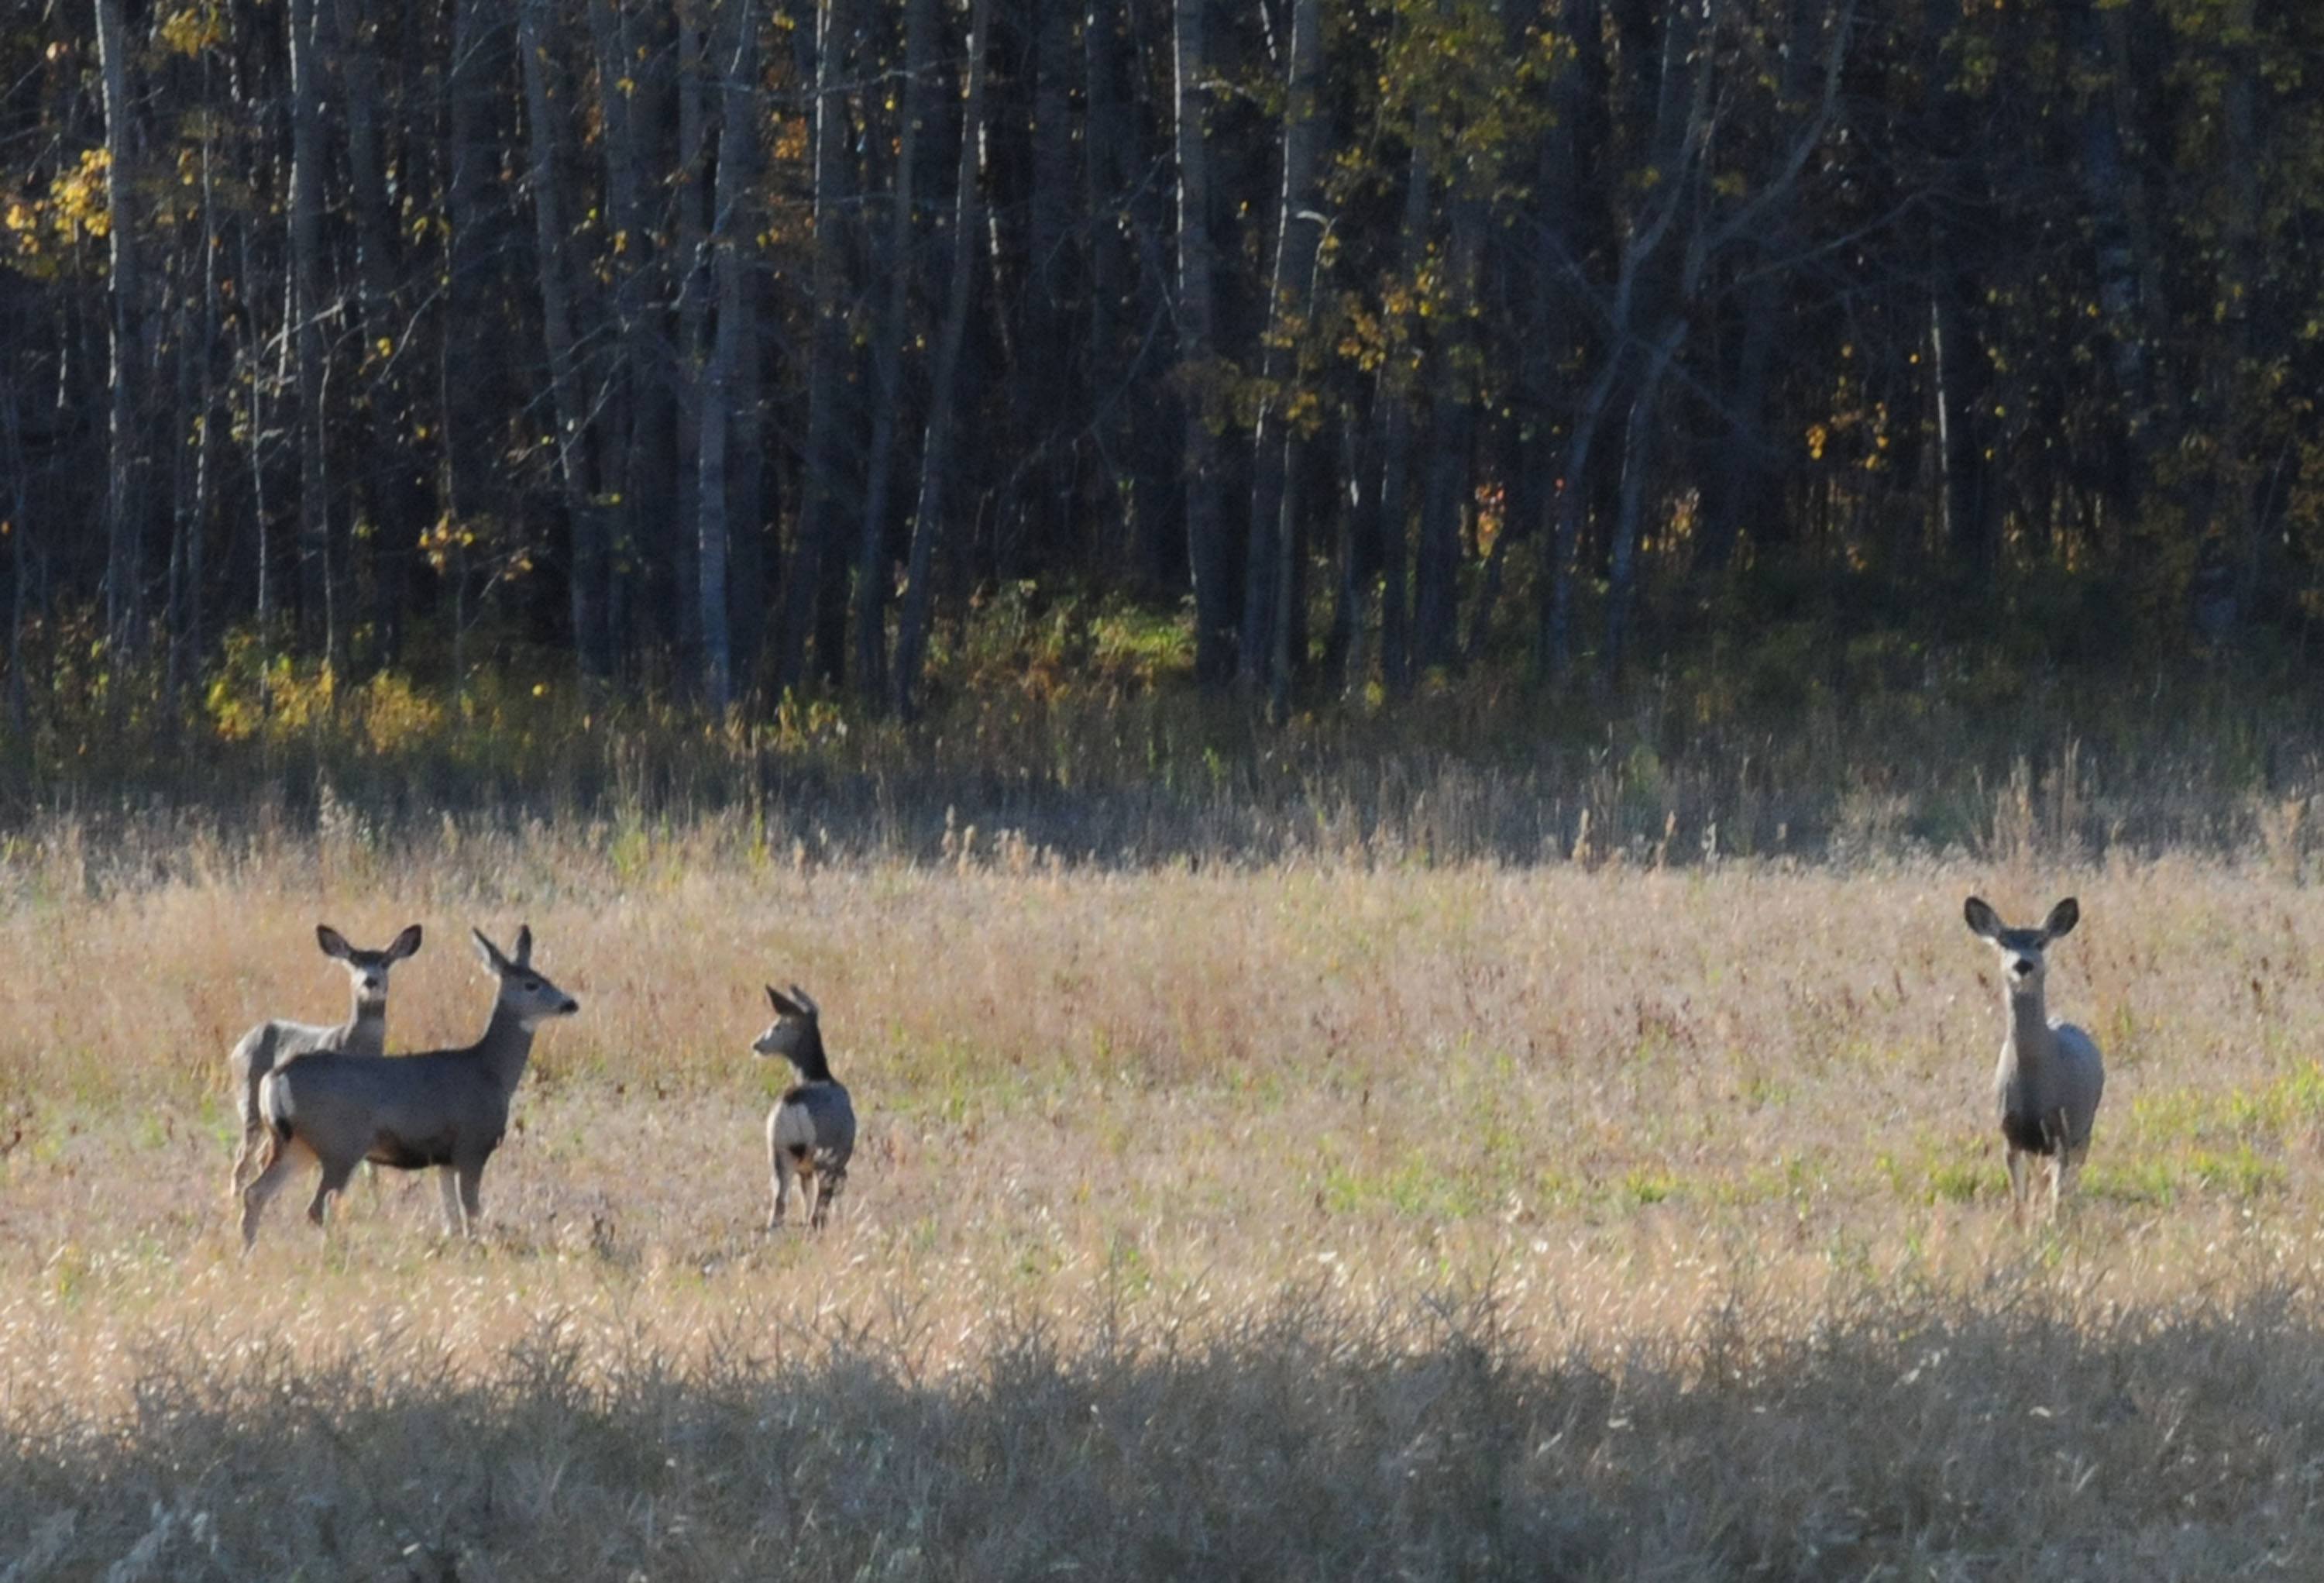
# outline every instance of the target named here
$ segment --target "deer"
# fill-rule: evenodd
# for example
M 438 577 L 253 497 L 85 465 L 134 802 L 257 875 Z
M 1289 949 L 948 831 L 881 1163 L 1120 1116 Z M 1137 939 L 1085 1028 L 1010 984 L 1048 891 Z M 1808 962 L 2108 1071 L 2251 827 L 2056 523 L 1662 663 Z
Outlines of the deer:
M 473 1241 L 481 1215 L 479 1187 L 482 1171 L 505 1134 L 511 1099 L 526 1069 L 536 1031 L 548 1020 L 577 1014 L 579 1003 L 531 966 L 532 936 L 528 925 L 519 930 L 513 956 L 505 954 L 479 930 L 471 930 L 479 957 L 497 982 L 496 998 L 484 1035 L 466 1047 L 392 1057 L 322 1051 L 278 1067 L 261 1086 L 260 1108 L 271 1137 L 267 1163 L 244 1193 L 241 1228 L 244 1254 L 252 1249 L 264 1208 L 302 1156 L 318 1161 L 322 1174 L 306 1216 L 327 1233 L 327 1201 L 343 1190 L 357 1165 L 367 1161 L 395 1170 L 437 1169 L 447 1232 Z
M 422 943 L 422 928 L 416 923 L 404 928 L 384 950 L 355 949 L 335 928 L 318 922 L 315 932 L 320 950 L 346 967 L 352 992 L 352 1009 L 346 1023 L 326 1027 L 275 1019 L 253 1026 L 230 1050 L 227 1060 L 231 1082 L 243 1129 L 229 1175 L 228 1200 L 237 1199 L 244 1190 L 245 1171 L 262 1153 L 267 1134 L 259 1113 L 259 1088 L 268 1074 L 283 1062 L 315 1052 L 341 1051 L 376 1057 L 384 1053 L 389 972 L 394 964 L 417 953 Z
M 2048 1217 L 2054 1224 L 2071 1178 L 2085 1158 L 2105 1084 L 2099 1046 L 2081 1027 L 2047 1016 L 2045 1005 L 2046 948 L 2076 927 L 2079 905 L 2071 896 L 2056 903 L 2040 928 L 2011 928 L 1988 903 L 1973 895 L 1965 903 L 1964 917 L 1972 932 L 1989 942 L 2001 957 L 2007 1033 L 1999 1053 L 1995 1088 L 2016 1224 L 2024 1225 L 2034 1189 L 2033 1160 L 2047 1161 L 2050 1190 Z
M 769 985 L 765 989 L 777 1016 L 752 1046 L 756 1057 L 788 1059 L 800 1079 L 784 1093 L 769 1115 L 766 1130 L 773 1201 L 766 1230 L 776 1232 L 784 1225 L 792 1176 L 798 1178 L 803 1199 L 810 1199 L 810 1227 L 819 1231 L 825 1227 L 831 1208 L 842 1192 L 855 1139 L 855 1120 L 848 1091 L 831 1074 L 819 1029 L 819 1008 L 807 993 L 794 984 L 788 997 Z

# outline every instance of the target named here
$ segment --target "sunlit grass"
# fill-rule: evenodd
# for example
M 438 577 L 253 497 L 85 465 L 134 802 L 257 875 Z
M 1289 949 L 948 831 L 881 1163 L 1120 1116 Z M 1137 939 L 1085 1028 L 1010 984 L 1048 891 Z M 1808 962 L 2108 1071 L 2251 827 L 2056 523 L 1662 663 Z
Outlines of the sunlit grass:
M 392 840 L 350 828 L 242 844 L 185 829 L 95 866 L 69 827 L 42 830 L 0 856 L 0 956 L 29 966 L 0 988 L 0 1552 L 74 1577 L 140 1557 L 149 1574 L 839 1575 L 1696 1576 L 2217 1575 L 2318 1552 L 2324 1524 L 2308 1492 L 2324 1458 L 2324 977 L 2307 969 L 2324 899 L 2267 867 L 2170 859 L 2052 873 L 1955 860 L 1821 869 L 1731 862 L 1690 870 L 1328 864 L 1094 868 L 983 846 L 926 864 L 798 861 L 719 823 L 466 828 Z M 464 936 L 527 922 L 583 1014 L 545 1030 L 484 1190 L 486 1236 L 474 1247 L 439 1239 L 431 1182 L 357 1180 L 326 1244 L 281 1196 L 249 1262 L 230 1236 L 223 1051 L 252 1019 L 337 1016 L 342 980 L 312 947 L 318 917 L 368 945 L 418 919 L 429 942 L 395 977 L 392 1048 L 472 1037 L 488 994 Z M 1970 889 L 2024 914 L 2072 890 L 2086 921 L 2053 954 L 2053 1005 L 2107 1041 L 2110 1087 L 2080 1195 L 2058 1229 L 2012 1230 L 1988 1085 L 2002 1023 L 1989 957 L 1959 921 Z M 783 1075 L 748 1055 L 769 980 L 808 986 L 864 1123 L 849 1196 L 829 1236 L 766 1238 L 761 1123 Z

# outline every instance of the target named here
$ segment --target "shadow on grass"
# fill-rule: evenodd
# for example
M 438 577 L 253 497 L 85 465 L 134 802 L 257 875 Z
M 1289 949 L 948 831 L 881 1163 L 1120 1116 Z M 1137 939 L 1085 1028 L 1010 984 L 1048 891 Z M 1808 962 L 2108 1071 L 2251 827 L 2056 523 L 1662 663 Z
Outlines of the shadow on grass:
M 1093 1323 L 1070 1343 L 1041 1321 L 993 1321 L 961 1365 L 936 1370 L 930 1339 L 909 1324 L 783 1343 L 769 1328 L 730 1327 L 685 1363 L 558 1321 L 484 1361 L 390 1331 L 319 1365 L 204 1331 L 150 1337 L 137 1356 L 132 1406 L 104 1421 L 36 1381 L 15 1381 L 0 1471 L 0 1577 L 564 1577 L 1175 1578 L 2215 1576 L 2284 1566 L 2324 1552 L 2324 1332 L 2307 1297 L 2280 1289 L 2166 1310 L 2112 1310 L 2029 1283 L 1951 1297 L 1890 1287 L 1818 1306 L 1738 1297 L 1666 1336 L 1602 1347 L 1554 1340 L 1555 1322 L 1487 1298 L 1375 1316 L 1298 1299 L 1238 1321 Z

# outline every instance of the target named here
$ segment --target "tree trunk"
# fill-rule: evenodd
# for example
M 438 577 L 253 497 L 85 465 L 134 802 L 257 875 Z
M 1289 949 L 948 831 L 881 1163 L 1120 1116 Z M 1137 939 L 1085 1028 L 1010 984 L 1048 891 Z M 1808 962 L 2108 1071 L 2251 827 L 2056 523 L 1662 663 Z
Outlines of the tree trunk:
M 905 21 L 905 80 L 899 98 L 899 153 L 892 190 L 887 251 L 889 274 L 878 337 L 873 397 L 876 403 L 867 467 L 866 505 L 861 532 L 855 589 L 856 690 L 876 708 L 884 706 L 888 697 L 886 606 L 891 579 L 889 552 L 895 440 L 903 397 L 900 364 L 910 330 L 909 313 L 916 234 L 916 181 L 920 142 L 935 98 L 936 0 L 908 0 Z
M 193 458 L 191 448 L 180 443 L 172 451 L 172 485 L 173 506 L 163 607 L 166 634 L 162 700 L 165 723 L 174 717 L 182 685 L 184 655 L 182 643 L 186 544 L 195 532 Z M 190 323 L 190 305 L 180 295 L 173 333 L 177 378 L 176 404 L 172 416 L 172 431 L 184 436 L 198 421 L 198 404 L 194 335 Z
M 106 123 L 109 265 L 110 349 L 107 486 L 106 508 L 106 637 L 115 656 L 128 657 L 141 651 L 144 635 L 142 602 L 145 456 L 135 394 L 143 366 L 139 322 L 143 296 L 137 247 L 140 227 L 126 198 L 135 163 L 127 81 L 128 45 L 119 0 L 97 0 L 97 28 Z
M 2258 468 L 2252 455 L 2257 411 L 2271 400 L 2253 381 L 2255 306 L 2264 282 L 2262 168 L 2264 162 L 2258 128 L 2259 61 L 2256 0 L 2228 0 L 2223 107 L 2228 204 L 2224 227 L 2228 277 L 2219 290 L 2225 319 L 2213 382 L 2220 420 L 2213 518 L 2236 547 L 2237 614 L 2248 616 L 2266 579 L 2270 547 L 2256 488 Z
M 2113 344 L 2113 373 L 2133 430 L 2141 426 L 2146 414 L 2146 347 L 2138 269 L 2132 245 L 2130 177 L 2126 169 L 2120 128 L 2110 93 L 2090 92 L 2080 113 L 2080 173 L 2090 208 L 2098 304 Z M 2095 0 L 2085 0 L 2075 9 L 2072 29 L 2080 69 L 2104 82 L 2113 75 L 2104 30 Z
M 1024 328 L 1018 338 L 1021 355 L 1010 386 L 1018 397 L 1018 431 L 1030 449 L 1016 495 L 1014 539 L 1019 555 L 1036 567 L 1070 560 L 1077 547 L 1066 542 L 1077 524 L 1072 510 L 1071 433 L 1085 421 L 1087 395 L 1073 350 L 1075 325 L 1074 301 L 1080 286 L 1078 239 L 1074 224 L 1076 175 L 1072 89 L 1082 70 L 1072 32 L 1080 0 L 1030 0 L 1036 14 L 1030 196 L 1027 206 L 1028 250 L 1023 286 Z
M 1984 440 L 1990 378 L 1988 362 L 1975 344 L 1967 302 L 1973 293 L 1953 255 L 1948 227 L 1939 227 L 1932 278 L 1931 368 L 1942 485 L 1941 505 L 1945 535 L 1954 565 L 1973 600 L 1989 593 L 1998 565 L 1997 513 L 1991 499 L 1992 483 Z
M 325 151 L 321 120 L 322 89 L 318 33 L 317 0 L 289 0 L 285 9 L 292 107 L 292 143 L 290 218 L 291 253 L 291 315 L 296 358 L 300 468 L 298 542 L 300 606 L 299 625 L 304 649 L 325 657 L 336 672 L 343 670 L 331 537 L 329 451 L 331 439 L 325 403 L 327 362 L 324 327 L 326 307 L 321 238 Z
M 557 105 L 549 78 L 549 0 L 519 0 L 517 21 L 530 135 L 530 176 L 535 219 L 538 276 L 557 434 L 558 469 L 567 514 L 572 554 L 567 573 L 574 647 L 581 657 L 599 652 L 598 626 L 603 567 L 594 478 L 591 470 L 590 421 L 576 360 L 571 288 L 566 273 L 564 207 L 557 169 Z
M 1379 427 L 1380 483 L 1375 515 L 1381 569 L 1381 661 L 1384 684 L 1390 692 L 1400 692 L 1411 683 L 1413 671 L 1407 577 L 1409 570 L 1409 483 L 1415 393 L 1409 386 L 1411 370 L 1397 365 L 1394 352 L 1380 370 L 1376 403 Z M 1434 119 L 1424 112 L 1415 129 L 1400 231 L 1399 285 L 1416 290 L 1426 256 L 1429 207 L 1433 185 L 1429 169 L 1429 152 L 1434 142 Z
M 1130 429 L 1129 347 L 1135 283 L 1123 234 L 1136 127 L 1120 80 L 1122 58 L 1129 51 L 1122 21 L 1125 0 L 1088 0 L 1084 26 L 1084 208 L 1090 227 L 1086 380 L 1091 403 L 1090 432 L 1100 476 L 1098 488 L 1113 509 L 1106 540 L 1134 566 L 1139 562 L 1134 550 L 1119 542 L 1120 529 L 1139 517 L 1131 484 L 1134 440 Z
M 1202 107 L 1206 95 L 1205 30 L 1209 0 L 1174 0 L 1175 136 L 1178 170 L 1178 228 L 1179 366 L 1185 384 L 1185 511 L 1195 618 L 1195 673 L 1206 691 L 1222 688 L 1234 672 L 1231 557 L 1222 518 L 1217 441 L 1209 423 L 1207 385 L 1215 376 L 1214 255 L 1210 227 L 1210 168 Z
M 1634 398 L 1626 436 L 1620 499 L 1610 552 L 1603 675 L 1609 682 L 1618 675 L 1628 644 L 1630 610 L 1633 603 L 1636 558 L 1647 477 L 1653 464 L 1652 449 L 1659 414 L 1660 388 L 1672 360 L 1687 334 L 1687 321 L 1678 318 L 1666 326 L 1651 348 Z
M 1325 126 L 1317 102 L 1322 54 L 1319 0 L 1295 0 L 1276 249 L 1261 380 L 1261 403 L 1254 432 L 1254 487 L 1248 540 L 1241 666 L 1246 685 L 1267 699 L 1277 720 L 1287 715 L 1292 620 L 1294 525 L 1298 517 L 1296 429 L 1287 419 L 1298 374 L 1297 342 L 1309 314 L 1325 220 L 1314 208 Z
M 29 576 L 30 471 L 22 437 L 22 421 L 17 381 L 0 379 L 0 455 L 13 486 L 8 537 L 12 565 L 8 657 L 7 708 L 12 736 L 22 746 L 29 736 L 29 713 L 23 648 Z
M 810 634 L 816 629 L 838 532 L 840 486 L 852 398 L 847 381 L 853 356 L 848 344 L 845 225 L 851 200 L 848 152 L 853 0 L 820 0 L 816 33 L 813 321 L 807 376 L 809 410 L 799 522 L 779 642 L 778 686 L 789 690 L 804 680 Z M 844 671 L 844 653 L 819 651 L 817 667 L 833 680 Z
M 597 429 L 604 440 L 599 449 L 597 646 L 580 656 L 584 674 L 603 680 L 615 672 L 619 629 L 613 611 L 615 562 L 635 554 L 641 472 L 649 445 L 648 369 L 660 367 L 649 320 L 648 289 L 656 263 L 653 223 L 643 200 L 639 138 L 640 78 L 647 70 L 633 44 L 632 23 L 620 0 L 588 0 L 588 21 L 596 63 L 598 112 L 604 161 L 605 208 L 611 231 L 614 356 L 606 377 Z
M 715 277 L 709 264 L 710 189 L 706 56 L 715 51 L 698 16 L 681 7 L 677 19 L 678 60 L 674 289 L 677 296 L 676 384 L 678 393 L 676 485 L 680 532 L 668 547 L 678 612 L 670 634 L 678 648 L 681 664 L 697 674 L 700 667 L 699 518 L 699 458 L 703 428 L 705 366 L 709 356 L 710 306 Z
M 246 428 L 255 573 L 254 617 L 262 657 L 270 654 L 276 634 L 270 542 L 270 512 L 266 477 L 265 437 L 268 431 L 268 376 L 263 363 L 267 341 L 259 318 L 263 293 L 254 292 L 244 306 L 241 356 L 249 395 L 249 420 Z M 255 218 L 244 213 L 238 227 L 239 278 L 254 282 L 258 278 L 252 236 Z M 265 684 L 262 680 L 262 706 L 265 701 Z
M 450 169 L 445 194 L 451 231 L 446 241 L 447 282 L 439 312 L 438 392 L 445 463 L 438 495 L 442 510 L 460 530 L 475 527 L 497 512 L 502 498 L 494 439 L 503 430 L 493 410 L 493 385 L 473 373 L 496 353 L 489 310 L 500 295 L 502 218 L 498 212 L 499 160 L 491 116 L 503 88 L 504 8 L 499 0 L 453 0 L 453 35 L 445 90 Z M 453 378 L 445 364 L 456 358 L 464 376 Z
M 1338 422 L 1342 467 L 1334 486 L 1339 580 L 1335 594 L 1333 624 L 1326 644 L 1323 671 L 1327 679 L 1335 676 L 1343 699 L 1361 699 L 1369 678 L 1364 628 L 1364 584 L 1367 575 L 1362 480 L 1367 475 L 1359 438 L 1359 418 L 1352 410 L 1343 410 Z
M 179 657 L 175 669 L 181 687 L 198 677 L 205 650 L 204 602 L 206 542 L 216 490 L 217 407 L 215 379 L 220 329 L 218 267 L 220 245 L 215 190 L 213 138 L 206 129 L 200 150 L 202 210 L 201 331 L 198 355 L 199 408 L 195 440 L 193 521 L 185 551 L 185 584 L 180 626 L 173 626 L 172 642 Z M 210 69 L 206 58 L 203 69 L 206 99 Z
M 761 317 L 759 264 L 752 246 L 763 216 L 752 206 L 751 229 L 739 233 L 731 273 L 721 281 L 721 313 L 732 312 L 736 326 L 727 403 L 729 437 L 728 521 L 730 647 L 736 695 L 741 699 L 757 687 L 766 628 L 768 519 L 766 452 L 760 328 Z M 760 169 L 760 121 L 745 106 L 746 147 L 741 153 L 752 179 L 741 196 L 751 202 Z M 747 102 L 755 103 L 759 81 L 755 51 L 752 80 L 744 92 Z
M 1451 285 L 1443 330 L 1434 356 L 1430 461 L 1416 560 L 1412 658 L 1423 669 L 1453 666 L 1457 660 L 1457 604 L 1462 508 L 1471 474 L 1475 412 L 1468 366 L 1470 309 L 1476 297 L 1476 277 L 1484 225 L 1483 202 L 1465 192 L 1453 199 L 1448 266 Z
M 1726 430 L 1708 481 L 1697 564 L 1707 572 L 1725 570 L 1744 537 L 1764 541 L 1781 531 L 1779 486 L 1768 466 L 1773 449 L 1764 431 L 1767 386 L 1777 339 L 1786 331 L 1786 273 L 1772 262 L 1795 251 L 1794 199 L 1788 190 L 1769 189 L 1757 195 L 1761 217 L 1749 235 L 1739 237 L 1756 268 L 1740 309 L 1740 343 L 1726 402 Z M 1780 99 L 1784 105 L 1804 104 L 1808 99 L 1821 56 L 1812 42 L 1831 19 L 1828 0 L 1793 0 L 1787 20 Z
M 705 699 L 714 714 L 724 716 L 733 699 L 731 633 L 728 438 L 736 422 L 733 397 L 739 363 L 747 355 L 750 338 L 744 290 L 745 248 L 756 234 L 751 195 L 756 153 L 753 101 L 757 73 L 758 34 L 751 0 L 724 0 L 725 28 L 718 51 L 724 100 L 712 245 L 718 297 L 715 340 L 704 384 L 698 463 L 697 550 Z
M 939 333 L 916 510 L 891 676 L 895 711 L 908 720 L 916 713 L 919 681 L 933 612 L 935 560 L 938 537 L 946 532 L 957 377 L 964 343 L 984 216 L 977 162 L 985 114 L 991 0 L 973 0 L 967 51 L 966 84 L 953 227 L 953 251 L 944 319 Z
M 1577 412 L 1568 440 L 1558 486 L 1544 508 L 1554 514 L 1553 530 L 1539 533 L 1542 560 L 1539 580 L 1543 594 L 1532 658 L 1532 670 L 1536 685 L 1563 679 L 1570 668 L 1572 592 L 1576 553 L 1587 505 L 1589 471 L 1596 434 L 1626 359 L 1620 344 L 1609 346 L 1604 362 Z
M 1998 551 L 1988 505 L 1989 471 L 1983 455 L 1990 360 L 1976 342 L 1972 312 L 1979 284 L 1966 237 L 1974 237 L 1987 217 L 1960 213 L 1966 203 L 1944 193 L 1930 224 L 1928 387 L 1937 440 L 1940 533 L 1956 586 L 1973 604 L 1989 595 Z M 1971 159 L 1978 104 L 1962 87 L 1957 67 L 1947 58 L 1962 19 L 1960 0 L 1931 0 L 1923 21 L 1921 53 L 1924 69 L 1939 85 L 1925 113 L 1922 139 L 1941 159 Z

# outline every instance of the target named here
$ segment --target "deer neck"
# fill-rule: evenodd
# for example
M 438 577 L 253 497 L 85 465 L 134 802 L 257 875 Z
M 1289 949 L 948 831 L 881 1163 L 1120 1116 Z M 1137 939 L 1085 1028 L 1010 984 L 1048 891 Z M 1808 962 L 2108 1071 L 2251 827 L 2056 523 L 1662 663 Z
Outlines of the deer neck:
M 2038 986 L 2029 990 L 2012 989 L 2006 992 L 2012 1045 L 2021 1068 L 2045 1065 L 2054 1046 L 2055 1036 L 2047 1018 L 2044 994 Z
M 534 1034 L 521 1017 L 504 1004 L 496 1004 L 484 1037 L 471 1050 L 488 1067 L 500 1088 L 512 1094 L 526 1067 Z
M 384 1051 L 386 1009 L 383 1002 L 368 1004 L 358 1002 L 353 1008 L 350 1017 L 340 1028 L 337 1048 L 354 1050 L 369 1049 Z
M 806 1082 L 829 1082 L 834 1080 L 825 1055 L 818 1029 L 810 1028 L 802 1041 L 799 1050 L 790 1058 L 802 1080 Z

